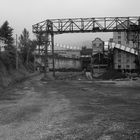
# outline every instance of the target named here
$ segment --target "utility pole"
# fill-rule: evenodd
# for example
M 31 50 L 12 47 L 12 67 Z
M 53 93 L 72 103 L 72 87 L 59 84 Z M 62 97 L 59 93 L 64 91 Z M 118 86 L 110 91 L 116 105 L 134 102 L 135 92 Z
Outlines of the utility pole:
M 48 49 L 49 41 L 49 37 L 48 33 L 46 33 L 45 38 L 45 55 L 44 62 L 45 64 L 44 75 L 45 79 L 47 77 L 48 67 Z
M 53 60 L 52 58 L 53 64 L 53 76 L 55 79 L 55 60 L 54 56 L 55 58 L 54 53 L 54 34 L 51 34 L 51 38 L 52 46 L 52 54 Z
M 18 72 L 18 44 L 17 37 L 17 33 L 16 35 L 16 69 Z
M 93 75 L 94 74 L 93 61 L 93 51 L 92 49 L 91 60 L 91 64 L 90 62 L 91 68 L 91 74 Z

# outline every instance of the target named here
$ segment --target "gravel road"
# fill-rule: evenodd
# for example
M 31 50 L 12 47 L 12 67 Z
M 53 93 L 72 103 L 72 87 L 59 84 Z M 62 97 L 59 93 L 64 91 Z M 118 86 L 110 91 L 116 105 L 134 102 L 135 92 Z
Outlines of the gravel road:
M 118 86 L 114 84 L 108 84 L 100 83 L 93 81 L 64 80 L 50 81 L 41 81 L 41 76 L 36 76 L 24 82 L 11 87 L 4 92 L 0 94 L 0 140 L 126 140 L 130 139 L 134 140 L 139 137 L 140 123 L 140 86 L 135 87 L 131 86 L 124 87 Z

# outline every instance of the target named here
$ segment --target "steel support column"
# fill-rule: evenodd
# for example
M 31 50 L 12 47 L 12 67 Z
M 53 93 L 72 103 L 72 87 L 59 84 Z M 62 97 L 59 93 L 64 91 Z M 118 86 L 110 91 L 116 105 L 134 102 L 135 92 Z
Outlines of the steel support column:
M 51 37 L 51 42 L 52 48 L 52 52 L 53 60 L 52 58 L 53 70 L 53 77 L 55 77 L 55 62 L 54 49 L 54 34 L 52 32 Z
M 49 34 L 47 32 L 45 35 L 45 52 L 44 63 L 45 67 L 44 72 L 44 77 L 47 77 L 48 67 L 48 52 L 49 38 Z

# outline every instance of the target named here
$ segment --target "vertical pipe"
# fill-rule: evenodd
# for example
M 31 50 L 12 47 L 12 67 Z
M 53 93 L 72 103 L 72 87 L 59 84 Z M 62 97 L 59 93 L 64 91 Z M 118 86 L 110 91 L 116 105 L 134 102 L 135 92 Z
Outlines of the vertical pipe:
M 52 58 L 53 64 L 53 77 L 55 77 L 55 62 L 54 58 L 55 60 L 54 55 L 54 34 L 52 32 L 51 36 L 52 46 L 52 52 L 53 60 Z

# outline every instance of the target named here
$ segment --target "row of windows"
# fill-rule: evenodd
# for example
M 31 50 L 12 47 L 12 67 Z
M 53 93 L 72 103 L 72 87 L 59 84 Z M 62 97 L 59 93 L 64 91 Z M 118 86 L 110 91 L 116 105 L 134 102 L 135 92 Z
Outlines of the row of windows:
M 121 36 L 118 36 L 118 39 L 121 39 Z
M 121 57 L 122 51 L 120 50 L 118 50 L 118 57 Z M 130 54 L 128 53 L 126 53 L 126 57 L 129 58 L 130 58 Z
M 129 69 L 130 67 L 130 65 L 126 65 L 126 68 Z M 121 65 L 118 65 L 118 69 L 121 69 Z
M 118 41 L 118 44 L 121 44 L 121 41 Z
M 126 63 L 129 63 L 130 61 L 130 59 L 126 59 Z M 118 59 L 118 62 L 121 63 L 121 59 Z
M 94 47 L 103 47 L 103 43 L 99 43 L 101 44 L 93 44 Z
M 122 54 L 121 56 L 121 53 L 118 53 L 118 58 L 121 58 Z M 129 53 L 127 56 L 126 54 L 126 58 L 129 59 L 130 57 Z
M 121 38 L 121 32 L 118 32 L 118 39 L 120 40 Z M 121 44 L 121 42 L 122 41 L 118 41 L 118 44 Z

